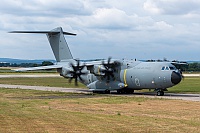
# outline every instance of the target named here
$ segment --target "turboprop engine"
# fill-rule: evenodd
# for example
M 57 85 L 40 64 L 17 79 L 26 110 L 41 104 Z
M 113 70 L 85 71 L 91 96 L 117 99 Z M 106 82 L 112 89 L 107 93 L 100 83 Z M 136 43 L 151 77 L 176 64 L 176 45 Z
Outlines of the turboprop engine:
M 93 70 L 95 75 L 98 76 L 104 76 L 105 75 L 104 71 L 106 70 L 104 66 L 100 65 L 94 65 L 93 69 L 95 70 Z
M 69 78 L 69 83 L 71 83 L 72 79 L 75 79 L 75 85 L 78 86 L 78 80 L 82 82 L 84 82 L 83 78 L 81 76 L 87 75 L 88 73 L 88 71 L 83 68 L 85 68 L 85 64 L 80 64 L 80 61 L 79 60 L 75 60 L 72 64 L 72 61 L 70 64 L 69 62 L 69 67 L 62 67 L 62 71 L 61 76 L 66 77 L 64 78 Z M 76 64 L 75 62 L 76 61 Z
M 63 67 L 62 70 L 61 76 L 66 77 L 64 78 L 68 78 L 72 77 L 71 73 L 72 69 L 71 68 Z

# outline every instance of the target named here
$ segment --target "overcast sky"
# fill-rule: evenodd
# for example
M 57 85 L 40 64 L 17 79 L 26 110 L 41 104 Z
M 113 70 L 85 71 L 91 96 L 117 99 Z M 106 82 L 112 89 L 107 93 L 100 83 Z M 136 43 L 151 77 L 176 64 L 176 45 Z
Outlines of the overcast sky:
M 62 27 L 64 31 L 75 33 L 78 35 L 76 36 L 65 36 L 74 58 L 87 59 L 102 58 L 106 58 L 110 56 L 121 59 L 123 58 L 130 59 L 161 59 L 166 58 L 170 60 L 200 60 L 200 0 L 127 0 L 123 1 L 119 0 L 0 0 L 0 58 L 36 59 L 55 59 L 45 34 L 10 34 L 6 32 L 14 30 L 50 30 L 58 27 Z

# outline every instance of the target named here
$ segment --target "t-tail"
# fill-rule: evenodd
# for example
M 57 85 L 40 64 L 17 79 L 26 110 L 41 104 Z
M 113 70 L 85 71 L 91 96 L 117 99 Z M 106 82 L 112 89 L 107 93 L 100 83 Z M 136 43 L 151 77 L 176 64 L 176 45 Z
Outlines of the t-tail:
M 56 28 L 50 31 L 13 31 L 9 33 L 33 33 L 46 34 L 48 39 L 53 52 L 57 62 L 68 61 L 66 60 L 73 59 L 73 57 L 70 50 L 68 45 L 65 39 L 64 35 L 71 35 L 75 36 L 76 34 L 71 33 L 67 32 L 63 32 L 63 31 L 61 27 L 57 27 L 59 28 Z

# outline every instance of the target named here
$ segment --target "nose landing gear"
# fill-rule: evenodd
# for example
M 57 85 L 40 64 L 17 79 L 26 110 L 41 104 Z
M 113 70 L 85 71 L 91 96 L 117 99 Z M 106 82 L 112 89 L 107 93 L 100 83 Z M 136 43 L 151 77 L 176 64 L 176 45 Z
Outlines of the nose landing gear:
M 156 88 L 155 91 L 157 92 L 157 96 L 164 96 L 164 91 L 167 91 L 167 89 Z
M 157 96 L 164 96 L 164 91 L 163 90 L 159 90 L 158 92 L 157 90 Z

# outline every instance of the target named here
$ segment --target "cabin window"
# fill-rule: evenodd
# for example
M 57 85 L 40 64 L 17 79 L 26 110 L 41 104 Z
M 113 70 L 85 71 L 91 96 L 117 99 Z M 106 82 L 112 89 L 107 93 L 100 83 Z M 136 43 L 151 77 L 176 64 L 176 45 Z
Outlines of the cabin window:
M 161 70 L 165 70 L 165 66 L 163 66 Z

